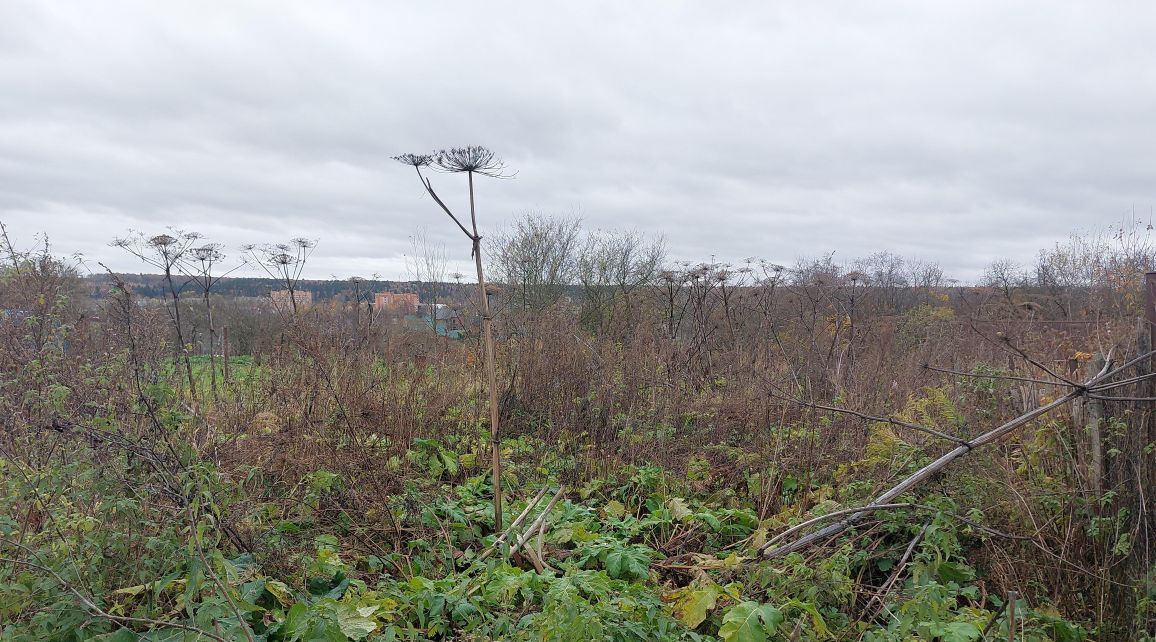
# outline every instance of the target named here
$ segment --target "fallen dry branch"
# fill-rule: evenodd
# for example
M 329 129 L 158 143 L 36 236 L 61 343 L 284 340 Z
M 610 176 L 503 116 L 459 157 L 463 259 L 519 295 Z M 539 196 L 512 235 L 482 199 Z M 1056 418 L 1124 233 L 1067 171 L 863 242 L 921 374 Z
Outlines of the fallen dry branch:
M 944 511 L 933 506 L 916 503 L 904 502 L 900 503 L 873 503 L 866 506 L 838 510 L 815 517 L 789 528 L 764 544 L 762 548 L 765 549 L 790 536 L 805 530 L 809 527 L 845 515 L 864 514 L 883 510 L 920 509 L 935 511 L 964 523 L 990 535 L 1007 539 L 1030 540 L 1030 536 L 1015 535 L 984 526 L 955 513 Z
M 492 546 L 479 556 L 479 561 L 486 559 L 496 551 L 499 550 L 502 544 L 522 523 L 536 506 L 540 503 L 546 492 L 548 487 L 544 485 L 512 523 L 509 527 L 496 538 Z
M 545 520 L 553 508 L 564 492 L 564 486 L 561 486 L 543 510 L 536 519 L 525 531 L 511 548 L 510 553 L 511 555 L 517 552 L 521 547 L 525 545 L 538 529 L 544 528 Z
M 841 511 L 806 522 L 787 531 L 768 542 L 762 549 L 764 557 L 775 558 L 797 551 L 841 533 L 872 511 L 899 507 L 891 502 L 935 475 L 957 459 L 977 448 L 999 440 L 1031 421 L 1088 393 L 1089 388 L 1140 361 L 1143 357 L 1139 357 L 1112 371 L 1110 354 L 1105 365 L 1098 374 L 1082 384 L 1077 384 L 1075 389 L 1051 402 L 1013 419 L 990 431 L 951 450 L 880 495 L 875 500 L 863 507 Z M 846 514 L 847 518 L 776 548 L 769 548 L 774 543 L 780 541 L 810 525 L 837 515 Z

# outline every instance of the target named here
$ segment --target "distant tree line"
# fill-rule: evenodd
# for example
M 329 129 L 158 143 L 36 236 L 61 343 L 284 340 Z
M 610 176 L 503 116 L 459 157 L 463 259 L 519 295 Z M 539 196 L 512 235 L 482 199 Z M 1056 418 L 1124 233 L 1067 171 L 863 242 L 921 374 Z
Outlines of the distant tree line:
M 359 284 L 359 292 L 372 294 L 378 292 L 415 292 L 425 302 L 435 297 L 440 300 L 456 299 L 468 295 L 468 284 L 362 279 Z M 250 277 L 223 277 L 213 289 L 213 294 L 230 297 L 268 298 L 270 291 L 284 290 L 284 284 L 279 279 Z M 311 292 L 315 300 L 352 300 L 355 290 L 348 280 L 303 280 L 297 281 L 296 290 L 304 292 Z M 146 298 L 164 298 L 167 287 L 161 274 L 132 274 L 118 273 L 117 276 L 133 287 L 134 294 Z M 85 277 L 94 297 L 100 298 L 111 282 L 109 274 L 99 273 Z

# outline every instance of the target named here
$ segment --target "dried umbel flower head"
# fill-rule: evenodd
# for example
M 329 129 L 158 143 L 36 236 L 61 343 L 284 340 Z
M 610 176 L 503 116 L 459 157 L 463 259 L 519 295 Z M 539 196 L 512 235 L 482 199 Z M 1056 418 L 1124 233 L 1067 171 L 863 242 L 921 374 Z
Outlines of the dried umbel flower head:
M 472 173 L 497 178 L 506 178 L 504 162 L 492 151 L 482 146 L 467 146 L 438 151 L 433 158 L 433 163 L 441 170 L 454 173 Z
M 433 157 L 429 155 L 407 153 L 392 157 L 395 160 L 403 164 L 414 166 L 416 168 L 428 166 L 433 163 Z
M 298 261 L 296 257 L 287 253 L 282 252 L 269 256 L 269 263 L 280 266 L 286 266 L 294 264 Z
M 225 257 L 220 250 L 221 244 L 211 244 L 200 247 L 194 248 L 192 252 L 195 259 L 201 262 L 216 262 L 221 260 Z
M 162 234 L 151 238 L 148 243 L 152 246 L 162 248 L 171 246 L 179 241 L 174 237 L 167 234 Z

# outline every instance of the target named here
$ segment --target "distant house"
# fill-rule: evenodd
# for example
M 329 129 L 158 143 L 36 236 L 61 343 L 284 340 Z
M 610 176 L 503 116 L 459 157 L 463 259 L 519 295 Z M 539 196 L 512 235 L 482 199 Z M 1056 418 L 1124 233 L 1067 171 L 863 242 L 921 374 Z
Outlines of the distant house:
M 417 313 L 420 303 L 418 295 L 414 293 L 381 292 L 374 295 L 374 308 L 375 312 L 388 312 L 393 314 L 408 315 L 413 315 Z
M 292 308 L 291 298 L 296 303 L 296 307 L 300 309 L 312 305 L 313 301 L 313 293 L 309 291 L 303 291 L 299 290 L 291 292 L 290 290 L 270 291 L 270 297 L 275 307 L 279 309 L 287 310 Z
M 426 328 L 435 328 L 438 335 L 454 339 L 460 339 L 464 337 L 464 329 L 461 317 L 457 310 L 444 304 L 423 304 L 419 315 L 406 317 Z

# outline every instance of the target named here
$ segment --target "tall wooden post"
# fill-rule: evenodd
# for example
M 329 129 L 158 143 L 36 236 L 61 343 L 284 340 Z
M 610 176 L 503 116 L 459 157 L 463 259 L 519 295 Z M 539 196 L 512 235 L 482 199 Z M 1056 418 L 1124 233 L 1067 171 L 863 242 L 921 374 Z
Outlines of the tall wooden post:
M 223 329 L 222 343 L 223 359 L 223 378 L 226 385 L 229 381 L 230 377 L 230 352 L 229 329 L 227 325 Z
M 1156 272 L 1148 272 L 1146 276 L 1146 297 L 1145 316 L 1138 321 L 1141 326 L 1137 330 L 1137 350 L 1140 355 L 1156 349 Z M 1156 442 L 1156 420 L 1152 404 L 1141 402 L 1133 407 L 1140 411 L 1135 413 L 1130 421 L 1136 434 L 1132 444 L 1142 452 L 1147 444 Z M 1156 480 L 1156 464 L 1151 457 L 1141 456 L 1135 458 L 1137 468 L 1138 478 L 1134 488 L 1138 490 L 1151 487 Z M 1140 398 L 1156 396 L 1156 381 L 1149 379 L 1138 383 L 1133 394 Z M 1156 371 L 1156 356 L 1150 361 L 1137 364 L 1137 375 L 1147 375 Z M 1140 522 L 1141 529 L 1156 529 L 1156 518 L 1149 512 L 1142 509 L 1139 515 L 1147 515 L 1148 523 Z M 1134 505 L 1144 506 L 1144 500 L 1142 494 Z M 1148 498 L 1149 505 L 1152 498 Z
M 1156 346 L 1156 272 L 1148 272 L 1145 276 L 1145 313 L 1144 318 L 1147 322 L 1149 333 L 1148 346 Z M 1149 365 L 1149 373 L 1156 368 L 1156 356 L 1154 356 L 1152 361 Z
M 1102 494 L 1104 474 L 1103 451 L 1103 437 L 1102 432 L 1105 414 L 1104 401 L 1085 397 L 1083 414 L 1090 447 L 1089 452 L 1089 467 L 1088 472 L 1090 489 L 1097 500 Z M 1103 368 L 1105 364 L 1105 357 L 1097 352 L 1088 362 L 1087 369 L 1089 379 L 1096 376 Z
M 1018 594 L 1016 591 L 1008 591 L 1007 598 L 1008 642 L 1014 642 L 1015 638 L 1016 628 L 1015 613 Z

